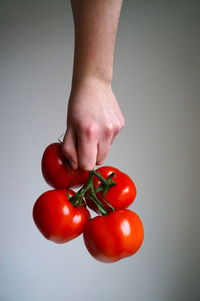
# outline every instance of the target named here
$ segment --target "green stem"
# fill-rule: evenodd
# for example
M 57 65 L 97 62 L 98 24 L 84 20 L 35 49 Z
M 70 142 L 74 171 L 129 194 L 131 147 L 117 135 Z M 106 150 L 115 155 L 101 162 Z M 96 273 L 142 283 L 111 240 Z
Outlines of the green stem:
M 91 171 L 89 177 L 88 182 L 80 188 L 80 189 L 74 196 L 69 199 L 72 204 L 76 207 L 81 206 L 82 200 L 86 192 L 89 191 L 90 193 L 89 195 L 90 197 L 96 205 L 97 207 L 99 212 L 103 215 L 107 215 L 108 213 L 106 209 L 102 203 L 101 203 L 96 194 L 94 188 L 93 183 L 93 179 L 94 175 L 93 171 Z
M 94 175 L 96 175 L 99 179 L 101 181 L 101 185 L 100 186 L 96 188 L 95 192 L 97 193 L 101 191 L 103 191 L 103 194 L 104 198 L 107 192 L 110 188 L 111 187 L 116 185 L 116 182 L 113 180 L 112 179 L 115 175 L 115 173 L 114 172 L 109 175 L 106 179 L 98 172 L 93 171 Z
M 107 185 L 108 184 L 106 180 L 100 173 L 101 172 L 97 172 L 94 170 L 91 172 L 98 177 L 102 184 Z
M 105 192 L 106 191 L 107 192 L 108 191 L 110 187 L 112 187 L 116 185 L 116 183 L 110 183 L 109 185 L 105 185 L 105 186 L 101 184 L 101 185 L 96 188 L 95 191 L 97 193 L 103 190 Z
M 92 179 L 91 180 L 91 176 L 90 174 L 88 181 L 88 183 L 87 183 L 80 188 L 76 194 L 69 199 L 72 204 L 76 207 L 81 206 L 82 200 L 82 199 L 87 191 L 90 189 L 90 183 Z
M 93 200 L 93 201 L 96 205 L 98 209 L 99 212 L 103 215 L 107 215 L 108 213 L 105 207 L 100 201 L 97 196 L 95 192 L 93 184 L 92 184 L 90 188 L 90 199 Z
M 114 182 L 112 178 L 117 175 L 116 174 L 115 172 L 112 172 L 106 179 L 110 184 L 111 182 L 115 184 L 117 183 L 115 181 Z

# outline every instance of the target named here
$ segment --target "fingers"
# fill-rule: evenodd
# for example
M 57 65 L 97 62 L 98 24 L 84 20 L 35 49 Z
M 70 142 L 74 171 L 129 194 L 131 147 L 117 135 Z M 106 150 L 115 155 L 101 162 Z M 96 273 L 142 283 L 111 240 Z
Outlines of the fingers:
M 78 163 L 77 152 L 76 148 L 77 140 L 76 134 L 72 127 L 68 127 L 66 133 L 64 137 L 62 150 L 65 157 L 67 158 L 72 169 L 77 169 L 78 167 Z
M 77 133 L 72 127 L 68 127 L 63 141 L 63 145 L 62 150 L 64 155 L 69 161 L 70 165 L 72 169 L 76 169 L 79 167 L 80 169 L 89 171 L 93 169 L 94 168 L 96 164 L 97 152 L 97 131 L 90 127 L 86 128 L 81 128 L 77 130 Z
M 123 127 L 122 124 L 119 124 L 114 126 L 111 124 L 104 125 L 104 128 L 99 129 L 95 126 L 90 124 L 86 126 L 81 125 L 77 130 L 69 126 L 66 132 L 63 143 L 63 153 L 69 161 L 70 165 L 73 169 L 82 168 L 80 169 L 89 171 L 93 169 L 97 165 L 102 165 L 104 162 L 109 152 L 112 143 L 114 139 Z
M 108 124 L 106 125 L 103 132 L 103 136 L 100 140 L 98 144 L 98 150 L 96 163 L 97 165 L 101 165 L 105 163 L 104 162 L 109 152 L 111 146 L 115 138 L 119 133 L 123 126 L 122 123 L 119 123 L 114 125 L 110 124 L 110 125 Z
M 90 126 L 82 128 L 77 131 L 78 139 L 78 157 L 79 167 L 84 170 L 90 171 L 91 170 L 95 167 L 96 163 L 97 152 L 97 148 L 98 134 L 97 129 L 91 126 Z
M 98 142 L 97 150 L 97 154 L 96 165 L 100 165 L 104 164 L 104 162 L 109 152 L 111 143 L 101 142 L 99 144 Z
M 101 138 L 99 141 L 98 146 L 98 150 L 96 162 L 97 165 L 102 165 L 104 162 L 108 153 L 113 140 L 115 135 L 115 130 L 111 123 L 105 127 L 102 132 Z

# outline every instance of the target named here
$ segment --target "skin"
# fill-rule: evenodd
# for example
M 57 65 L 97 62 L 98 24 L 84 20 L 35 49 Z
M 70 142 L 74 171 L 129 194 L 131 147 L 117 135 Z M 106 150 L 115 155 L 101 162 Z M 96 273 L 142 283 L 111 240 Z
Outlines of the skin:
M 67 127 L 63 142 L 63 146 L 62 151 L 69 161 L 72 168 L 75 169 L 80 168 L 84 170 L 92 170 L 97 165 L 103 164 L 114 139 L 124 126 L 124 118 L 111 86 L 113 74 L 113 60 L 116 36 L 121 7 L 122 0 L 71 0 L 74 21 L 75 35 L 74 66 L 73 71 L 72 86 L 68 104 Z

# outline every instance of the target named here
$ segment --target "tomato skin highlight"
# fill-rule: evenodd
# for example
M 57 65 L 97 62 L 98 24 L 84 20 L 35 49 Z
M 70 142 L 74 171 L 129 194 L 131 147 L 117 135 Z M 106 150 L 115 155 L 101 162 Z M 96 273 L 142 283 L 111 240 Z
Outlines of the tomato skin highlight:
M 84 229 L 83 236 L 86 247 L 90 254 L 97 260 L 106 263 L 110 263 L 118 261 L 123 258 L 129 257 L 137 252 L 141 246 L 144 238 L 144 230 L 142 222 L 138 215 L 130 210 L 126 209 L 120 209 L 112 212 L 106 216 L 98 216 L 88 221 Z
M 114 167 L 108 166 L 104 166 L 97 169 L 96 172 L 98 172 L 105 178 L 106 178 L 114 172 L 115 174 L 116 175 L 112 178 L 116 183 L 116 185 L 110 188 L 104 197 L 103 192 L 104 191 L 97 192 L 97 196 L 99 199 L 103 204 L 108 212 L 110 212 L 113 210 L 105 203 L 104 198 L 115 210 L 128 208 L 134 201 L 136 197 L 137 192 L 135 184 L 129 176 L 118 169 Z M 96 212 L 99 213 L 97 208 L 96 206 L 92 201 L 88 200 L 87 205 Z M 100 180 L 95 175 L 94 178 L 94 182 L 93 180 L 94 188 L 98 188 L 101 184 Z
M 74 170 L 71 168 L 67 162 L 67 160 L 62 153 L 62 144 L 58 142 L 56 142 L 49 145 L 48 145 L 43 154 L 41 162 L 41 168 L 43 176 L 45 180 L 51 187 L 56 188 L 63 189 L 61 188 L 77 187 L 84 184 L 87 180 L 89 175 L 89 171 L 84 171 L 80 169 Z
M 79 236 L 83 231 L 85 225 L 86 225 L 88 218 L 90 218 L 90 214 L 85 206 L 75 207 L 70 203 L 68 196 L 72 197 L 75 193 L 71 190 L 67 191 L 66 189 L 56 189 L 44 192 L 36 201 L 33 208 L 33 219 L 37 227 L 42 234 L 45 238 L 52 241 L 56 243 L 64 243 L 69 241 Z

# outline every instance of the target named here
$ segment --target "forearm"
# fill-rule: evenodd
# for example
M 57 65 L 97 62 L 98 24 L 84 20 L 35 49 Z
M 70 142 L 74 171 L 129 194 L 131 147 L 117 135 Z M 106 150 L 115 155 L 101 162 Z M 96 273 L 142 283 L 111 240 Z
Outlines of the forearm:
M 74 20 L 75 34 L 75 40 L 74 63 L 72 84 L 85 80 L 93 78 L 107 83 L 111 83 L 113 72 L 113 62 L 115 43 L 118 24 L 122 1 L 123 0 L 71 0 L 71 2 Z
M 75 35 L 74 64 L 73 70 L 72 87 L 68 103 L 67 126 L 62 149 L 64 154 L 69 161 L 72 168 L 76 169 L 78 167 L 84 170 L 91 170 L 97 165 L 103 164 L 112 143 L 116 136 L 124 126 L 124 118 L 112 89 L 111 84 L 113 73 L 113 60 L 116 36 L 122 0 L 71 0 L 74 21 Z

